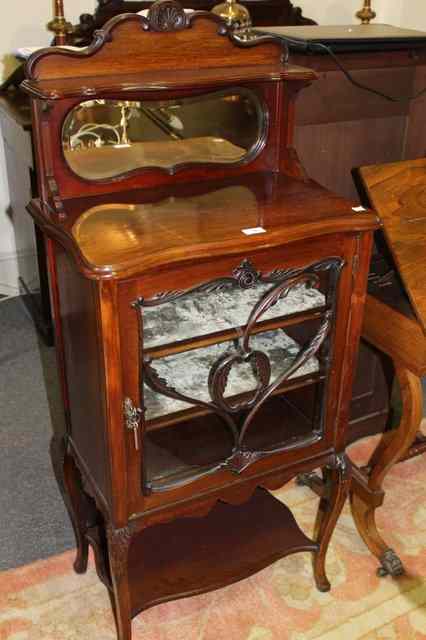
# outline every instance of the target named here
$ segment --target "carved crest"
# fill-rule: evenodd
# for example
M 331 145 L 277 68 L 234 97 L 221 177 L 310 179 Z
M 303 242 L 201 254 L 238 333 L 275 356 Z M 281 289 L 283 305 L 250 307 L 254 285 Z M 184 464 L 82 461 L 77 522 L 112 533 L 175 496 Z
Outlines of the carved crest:
M 175 31 L 183 29 L 188 26 L 188 22 L 187 15 L 182 6 L 173 0 L 160 0 L 152 4 L 148 12 L 148 21 L 151 30 L 161 32 Z
M 245 259 L 240 266 L 233 270 L 233 275 L 234 279 L 236 279 L 240 288 L 244 289 L 252 287 L 260 280 L 260 273 L 256 271 L 256 270 L 250 261 L 251 260 Z

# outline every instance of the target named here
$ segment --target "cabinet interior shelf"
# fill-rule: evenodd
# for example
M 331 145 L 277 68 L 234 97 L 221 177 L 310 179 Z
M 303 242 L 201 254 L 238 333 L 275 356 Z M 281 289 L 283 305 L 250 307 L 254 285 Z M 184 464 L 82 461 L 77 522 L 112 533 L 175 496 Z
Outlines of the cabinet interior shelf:
M 194 407 L 180 411 L 150 420 L 147 420 L 145 428 L 147 432 L 153 431 L 181 423 L 188 420 L 206 416 L 215 413 L 211 409 L 200 407 Z M 323 372 L 319 371 L 314 373 L 299 377 L 285 382 L 281 385 L 271 394 L 271 398 L 281 396 L 283 393 L 311 386 L 325 381 L 326 377 Z M 233 402 L 242 401 L 251 395 L 249 392 L 243 394 L 239 394 L 230 398 Z
M 231 398 L 243 397 L 254 393 L 259 383 L 257 370 L 253 360 L 244 360 L 245 356 L 241 349 L 241 342 L 229 342 L 217 344 L 168 356 L 145 364 L 144 377 L 144 400 L 147 421 L 178 413 L 194 407 L 205 407 L 205 403 L 212 403 L 210 375 L 219 361 L 227 356 L 234 359 L 226 378 L 224 394 L 228 403 Z M 277 383 L 293 365 L 301 351 L 301 345 L 281 329 L 254 334 L 250 339 L 251 354 L 260 353 L 267 357 L 270 368 L 270 381 L 267 386 Z M 320 372 L 320 361 L 313 355 L 278 386 L 285 388 L 286 383 Z M 181 398 L 175 396 L 176 392 L 181 394 Z
M 144 357 L 153 360 L 162 358 L 171 355 L 229 341 L 234 339 L 240 337 L 245 330 L 247 326 L 246 324 L 235 328 L 168 343 L 163 344 L 153 347 L 144 347 Z M 282 316 L 268 320 L 258 322 L 252 329 L 251 334 L 252 335 L 268 331 L 292 326 L 321 318 L 327 310 L 327 306 L 322 306 L 307 312 L 298 313 Z
M 235 285 L 222 289 L 219 285 L 211 291 L 196 290 L 180 294 L 164 294 L 166 301 L 140 300 L 139 304 L 143 315 L 144 354 L 162 358 L 161 353 L 168 350 L 186 350 L 188 346 L 204 340 L 216 342 L 228 339 L 245 327 L 252 311 L 262 298 L 277 286 L 278 282 L 259 283 L 255 286 L 243 289 Z M 289 325 L 309 319 L 317 312 L 324 312 L 326 305 L 326 295 L 316 288 L 300 284 L 295 286 L 266 310 L 258 324 L 260 331 Z

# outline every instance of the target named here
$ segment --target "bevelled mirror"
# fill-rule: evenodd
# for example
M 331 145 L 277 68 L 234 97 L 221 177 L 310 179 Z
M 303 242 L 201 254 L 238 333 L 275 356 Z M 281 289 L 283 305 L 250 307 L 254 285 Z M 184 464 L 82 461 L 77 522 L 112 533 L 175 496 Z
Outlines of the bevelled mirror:
M 151 168 L 160 168 L 172 173 L 180 166 L 200 163 L 217 164 L 239 164 L 249 161 L 262 149 L 266 135 L 267 121 L 266 110 L 255 93 L 245 88 L 234 88 L 195 97 L 150 101 L 93 100 L 80 103 L 66 117 L 62 132 L 62 142 L 65 159 L 71 169 L 80 177 L 90 180 L 108 180 L 138 169 Z

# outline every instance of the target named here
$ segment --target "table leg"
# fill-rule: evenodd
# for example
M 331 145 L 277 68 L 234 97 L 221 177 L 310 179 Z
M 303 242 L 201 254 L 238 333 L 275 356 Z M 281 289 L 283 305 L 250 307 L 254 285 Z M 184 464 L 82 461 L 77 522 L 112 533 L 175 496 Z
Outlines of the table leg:
M 367 466 L 367 475 L 368 491 L 363 490 L 354 477 L 351 487 L 350 498 L 352 514 L 359 533 L 370 550 L 378 559 L 381 565 L 378 571 L 380 576 L 391 575 L 395 577 L 404 573 L 403 565 L 394 551 L 388 547 L 378 530 L 375 519 L 375 515 L 378 504 L 372 497 L 382 490 L 383 481 L 391 469 L 406 453 L 416 436 L 422 417 L 422 388 L 420 378 L 404 367 L 396 364 L 396 375 L 400 388 L 402 404 L 402 417 L 398 429 L 384 433 Z

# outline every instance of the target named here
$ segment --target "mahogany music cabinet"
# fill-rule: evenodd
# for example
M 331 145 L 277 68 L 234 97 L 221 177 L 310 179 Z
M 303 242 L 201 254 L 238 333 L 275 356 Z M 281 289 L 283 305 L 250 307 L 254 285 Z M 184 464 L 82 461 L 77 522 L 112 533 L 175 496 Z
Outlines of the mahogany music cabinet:
M 222 21 L 206 11 L 188 15 L 173 1 L 161 0 L 153 5 L 147 18 L 125 14 L 110 21 L 84 52 L 50 49 L 35 53 L 28 63 L 24 89 L 31 94 L 40 194 L 28 207 L 46 239 L 57 348 L 66 416 L 66 433 L 56 433 L 52 442 L 52 460 L 77 538 L 76 572 L 86 571 L 89 544 L 93 547 L 98 574 L 110 593 L 120 640 L 131 639 L 131 618 L 153 604 L 214 589 L 247 576 L 290 553 L 311 551 L 317 588 L 330 589 L 325 570 L 325 553 L 349 488 L 350 466 L 345 454 L 346 430 L 365 296 L 372 237 L 377 221 L 372 212 L 354 212 L 350 203 L 308 179 L 292 147 L 295 96 L 316 77 L 312 71 L 285 65 L 282 45 L 271 36 L 245 41 L 229 32 Z M 289 509 L 269 493 L 300 473 L 322 468 L 328 490 L 320 504 L 312 538 L 301 531 Z

